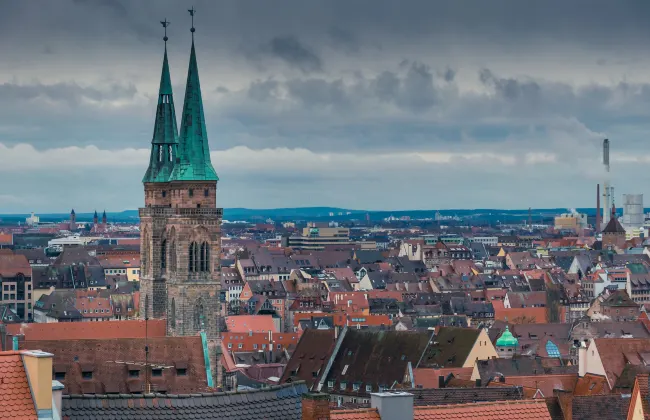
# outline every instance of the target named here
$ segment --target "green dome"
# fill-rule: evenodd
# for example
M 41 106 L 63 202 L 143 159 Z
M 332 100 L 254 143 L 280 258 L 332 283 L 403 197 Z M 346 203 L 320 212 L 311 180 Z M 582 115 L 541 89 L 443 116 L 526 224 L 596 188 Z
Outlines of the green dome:
M 496 343 L 497 347 L 514 347 L 518 346 L 518 339 L 510 332 L 508 327 L 506 325 L 506 329 L 501 336 L 497 339 Z

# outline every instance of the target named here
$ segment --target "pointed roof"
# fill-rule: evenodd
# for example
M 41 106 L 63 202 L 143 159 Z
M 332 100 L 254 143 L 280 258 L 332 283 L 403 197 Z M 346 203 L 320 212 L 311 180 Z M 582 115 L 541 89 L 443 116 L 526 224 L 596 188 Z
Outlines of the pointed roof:
M 499 347 L 507 347 L 518 346 L 518 339 L 509 331 L 509 327 L 507 325 L 506 328 L 502 335 L 497 339 L 496 344 Z
M 159 91 L 159 96 L 153 135 L 149 166 L 143 180 L 144 183 L 151 182 L 167 182 L 172 171 L 177 158 L 178 138 L 178 134 L 169 68 L 166 45 L 165 47 Z
M 609 221 L 605 228 L 602 231 L 602 233 L 608 233 L 625 234 L 625 230 L 620 223 L 616 217 L 612 217 Z
M 106 218 L 107 216 L 105 209 L 103 212 L 103 218 Z
M 75 215 L 75 211 L 76 210 L 72 209 L 70 214 L 73 215 Z
M 182 118 L 180 133 L 179 157 L 169 181 L 191 181 L 195 180 L 208 181 L 218 181 L 218 177 L 211 163 L 199 78 L 194 42 L 192 42 Z
M 94 218 L 97 218 L 98 216 L 98 214 L 96 210 L 95 210 L 94 214 Z

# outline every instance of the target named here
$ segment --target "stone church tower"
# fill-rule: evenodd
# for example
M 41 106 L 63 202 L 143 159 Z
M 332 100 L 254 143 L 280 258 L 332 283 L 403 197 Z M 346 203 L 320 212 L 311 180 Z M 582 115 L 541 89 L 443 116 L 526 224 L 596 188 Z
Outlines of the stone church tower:
M 205 332 L 209 340 L 217 340 L 220 309 L 220 228 L 223 210 L 216 206 L 217 175 L 211 163 L 203 109 L 197 62 L 194 44 L 194 30 L 192 26 L 192 44 L 181 123 L 180 134 L 178 134 L 166 48 L 164 56 L 149 165 L 143 180 L 145 195 L 145 207 L 139 210 L 141 229 L 141 283 L 140 316 L 167 320 L 168 336 L 189 336 Z

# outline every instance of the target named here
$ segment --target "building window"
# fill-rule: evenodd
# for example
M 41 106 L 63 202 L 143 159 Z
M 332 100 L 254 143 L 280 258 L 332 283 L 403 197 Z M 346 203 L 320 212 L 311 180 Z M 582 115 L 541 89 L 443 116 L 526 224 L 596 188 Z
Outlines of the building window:
M 258 348 L 258 344 L 253 344 L 253 348 L 256 349 Z
M 360 384 L 355 383 L 354 385 L 353 383 L 353 391 L 358 391 L 360 388 Z
M 165 198 L 166 196 L 166 191 L 162 191 L 162 197 Z
M 209 196 L 209 189 L 205 189 L 204 192 L 204 196 L 207 197 Z
M 232 347 L 232 343 L 228 343 L 228 346 L 227 346 L 230 350 Z
M 189 197 L 193 197 L 194 193 L 193 189 L 189 189 Z
M 61 381 L 65 380 L 65 372 L 55 372 L 54 377 L 55 380 Z
M 332 389 L 334 386 L 334 381 L 330 380 L 329 382 L 328 380 L 328 388 Z
M 177 368 L 176 371 L 177 376 L 186 376 L 187 372 L 188 371 L 184 368 Z
M 85 371 L 87 372 L 82 372 L 82 378 L 86 380 L 91 380 L 93 377 L 93 372 L 91 371 Z
M 238 349 L 242 349 L 243 348 L 243 344 L 241 343 L 238 344 Z
M 132 378 L 138 378 L 140 373 L 140 371 L 138 370 L 129 370 L 129 377 Z
M 368 384 L 367 383 L 365 390 L 366 388 L 366 392 L 372 392 L 372 385 Z
M 346 388 L 346 382 L 341 382 L 340 385 L 340 390 L 345 390 Z
M 162 375 L 162 369 L 152 369 L 152 377 L 161 377 Z

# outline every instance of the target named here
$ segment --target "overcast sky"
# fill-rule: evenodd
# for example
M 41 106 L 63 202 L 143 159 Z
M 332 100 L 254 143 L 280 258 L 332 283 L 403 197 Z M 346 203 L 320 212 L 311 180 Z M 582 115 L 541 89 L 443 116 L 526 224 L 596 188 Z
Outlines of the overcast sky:
M 170 20 L 168 49 L 177 116 L 181 113 L 190 44 L 188 7 L 195 6 L 196 46 L 213 163 L 220 177 L 218 206 L 262 208 L 329 205 L 357 209 L 416 209 L 564 207 L 595 206 L 595 185 L 604 179 L 600 153 L 603 137 L 611 138 L 613 183 L 619 203 L 624 193 L 644 193 L 650 203 L 648 168 L 650 157 L 650 1 L 560 0 L 531 1 L 511 0 L 392 0 L 156 1 L 98 0 L 0 1 L 0 212 L 122 210 L 143 205 L 142 177 L 147 167 L 163 50 L 161 19 Z

